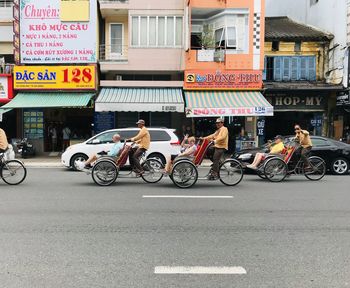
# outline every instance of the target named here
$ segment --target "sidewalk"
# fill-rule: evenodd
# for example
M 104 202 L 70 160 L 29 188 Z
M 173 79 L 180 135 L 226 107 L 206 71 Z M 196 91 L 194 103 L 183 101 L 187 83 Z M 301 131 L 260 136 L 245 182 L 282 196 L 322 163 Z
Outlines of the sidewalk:
M 23 159 L 19 157 L 16 156 L 16 159 L 23 161 L 26 167 L 41 168 L 62 168 L 66 167 L 61 164 L 61 162 L 60 155 L 56 156 L 36 156 L 32 158 Z M 209 167 L 212 163 L 209 159 L 204 159 L 202 164 L 201 166 L 205 167 Z

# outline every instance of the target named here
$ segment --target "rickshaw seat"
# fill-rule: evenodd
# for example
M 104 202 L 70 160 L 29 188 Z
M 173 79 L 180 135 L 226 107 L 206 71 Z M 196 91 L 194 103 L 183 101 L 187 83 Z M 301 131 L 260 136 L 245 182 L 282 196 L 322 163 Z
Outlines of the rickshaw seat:
M 131 146 L 127 145 L 125 145 L 122 149 L 116 163 L 118 167 L 121 167 L 125 165 L 127 161 L 130 149 L 131 149 Z
M 286 150 L 285 154 L 284 152 L 284 156 L 283 160 L 287 163 L 289 162 L 290 158 L 291 158 L 294 151 L 295 150 L 294 147 L 289 147 L 291 148 L 285 148 Z
M 201 145 L 198 145 L 197 150 L 194 157 L 193 161 L 196 166 L 201 164 L 206 153 L 208 146 L 210 142 L 209 140 L 205 139 L 204 139 Z

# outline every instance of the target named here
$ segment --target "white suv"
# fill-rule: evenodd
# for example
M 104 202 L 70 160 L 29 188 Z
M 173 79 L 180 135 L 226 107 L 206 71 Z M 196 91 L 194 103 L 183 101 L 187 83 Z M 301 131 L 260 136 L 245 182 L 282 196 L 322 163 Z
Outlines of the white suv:
M 65 166 L 77 170 L 76 165 L 77 161 L 85 161 L 91 156 L 102 151 L 109 151 L 113 145 L 112 136 L 117 133 L 120 134 L 122 140 L 134 137 L 139 132 L 139 128 L 122 128 L 118 129 L 107 130 L 96 135 L 82 143 L 72 145 L 68 147 L 61 157 L 61 163 Z M 147 158 L 153 157 L 159 159 L 165 165 L 165 157 L 172 154 L 180 154 L 180 144 L 178 138 L 174 132 L 174 129 L 160 128 L 147 128 L 150 134 L 151 140 L 151 144 L 146 153 Z

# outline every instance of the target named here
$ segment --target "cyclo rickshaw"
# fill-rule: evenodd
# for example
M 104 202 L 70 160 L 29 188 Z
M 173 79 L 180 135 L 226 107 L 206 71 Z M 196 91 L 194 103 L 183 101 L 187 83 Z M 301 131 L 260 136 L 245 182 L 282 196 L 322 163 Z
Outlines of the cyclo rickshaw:
M 282 155 L 268 155 L 260 164 L 257 169 L 257 175 L 263 179 L 267 179 L 272 182 L 279 182 L 283 181 L 286 177 L 293 174 L 296 175 L 304 175 L 308 179 L 313 181 L 317 181 L 322 179 L 326 172 L 326 165 L 324 160 L 317 156 L 312 156 L 307 158 L 310 164 L 310 169 L 304 169 L 304 163 L 301 158 L 297 151 L 297 150 L 301 148 L 299 143 L 292 139 L 288 139 L 285 143 L 285 147 L 281 154 Z
M 173 182 L 177 187 L 182 188 L 189 188 L 193 186 L 198 180 L 206 180 L 210 172 L 204 177 L 199 177 L 198 169 L 202 162 L 207 152 L 209 147 L 213 145 L 213 142 L 205 139 L 199 143 L 198 148 L 195 155 L 193 160 L 188 158 L 180 158 L 174 162 L 172 169 L 170 173 L 170 177 Z M 238 160 L 232 159 L 227 159 L 220 164 L 219 169 L 219 175 L 218 179 L 225 185 L 230 186 L 234 186 L 241 182 L 243 175 L 243 170 L 242 166 Z
M 104 156 L 97 160 L 92 169 L 91 173 L 93 181 L 97 184 L 101 186 L 108 186 L 112 184 L 119 178 L 137 178 L 141 177 L 145 182 L 150 183 L 156 183 L 162 179 L 163 175 L 162 171 L 163 165 L 161 161 L 155 158 L 145 159 L 145 152 L 141 157 L 140 163 L 144 171 L 144 173 L 140 175 L 134 174 L 133 170 L 127 171 L 120 171 L 125 165 L 129 157 L 129 153 L 135 143 L 127 144 L 125 141 L 124 145 L 119 154 L 119 156 L 116 161 L 113 157 Z

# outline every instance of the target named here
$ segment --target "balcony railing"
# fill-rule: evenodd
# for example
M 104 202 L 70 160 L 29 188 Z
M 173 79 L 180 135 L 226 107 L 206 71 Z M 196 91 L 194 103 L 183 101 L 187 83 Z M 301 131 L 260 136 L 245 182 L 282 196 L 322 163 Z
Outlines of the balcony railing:
M 13 69 L 15 65 L 13 64 L 4 63 L 0 63 L 0 74 L 11 74 L 13 73 Z
M 128 46 L 124 45 L 100 45 L 100 61 L 109 61 L 122 62 L 126 62 L 128 59 Z
M 13 0 L 0 0 L 0 8 L 3 7 L 12 7 L 13 5 Z

